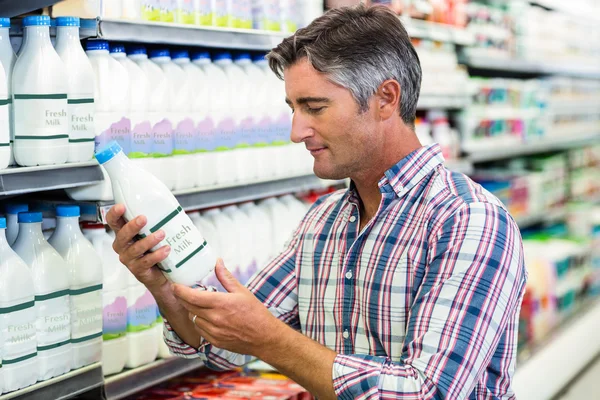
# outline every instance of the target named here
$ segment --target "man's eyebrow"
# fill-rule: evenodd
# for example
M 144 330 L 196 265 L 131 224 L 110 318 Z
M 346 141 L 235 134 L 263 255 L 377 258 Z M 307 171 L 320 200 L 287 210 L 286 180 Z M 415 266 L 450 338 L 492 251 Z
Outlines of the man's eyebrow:
M 328 98 L 324 97 L 301 97 L 295 100 L 299 105 L 304 104 L 311 102 L 311 103 L 315 102 L 320 103 L 329 103 L 332 101 Z M 285 100 L 287 104 L 291 105 L 292 103 L 290 99 L 286 98 Z

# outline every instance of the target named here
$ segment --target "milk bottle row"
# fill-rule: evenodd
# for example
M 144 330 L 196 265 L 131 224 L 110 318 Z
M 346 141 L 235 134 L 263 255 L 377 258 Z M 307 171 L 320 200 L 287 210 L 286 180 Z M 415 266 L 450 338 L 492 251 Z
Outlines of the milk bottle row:
M 57 19 L 57 38 L 55 49 L 50 40 L 50 18 L 46 16 L 30 16 L 22 19 L 24 38 L 17 57 L 14 53 L 9 38 L 10 19 L 0 17 L 0 170 L 14 163 L 24 166 L 59 164 L 92 160 L 95 136 L 94 129 L 94 78 L 93 71 L 79 40 L 79 18 L 63 17 Z
M 0 344 L 3 365 L 0 371 L 0 387 L 4 393 L 13 391 L 99 361 L 102 353 L 102 265 L 91 244 L 83 235 L 79 227 L 79 206 L 60 206 L 56 208 L 57 221 L 55 231 L 47 242 L 42 231 L 42 214 L 38 212 L 27 212 L 27 205 L 11 205 L 6 208 L 8 218 L 0 218 L 0 329 L 2 333 Z

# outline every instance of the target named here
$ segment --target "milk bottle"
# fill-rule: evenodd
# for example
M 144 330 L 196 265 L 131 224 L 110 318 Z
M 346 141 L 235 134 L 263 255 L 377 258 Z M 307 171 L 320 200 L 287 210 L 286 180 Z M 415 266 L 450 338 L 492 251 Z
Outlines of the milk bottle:
M 30 269 L 26 265 L 10 247 L 5 238 L 6 224 L 5 218 L 0 218 L 0 329 L 2 333 L 1 351 L 2 357 L 3 387 L 0 387 L 5 392 L 13 391 L 33 384 L 38 380 L 36 344 L 36 320 L 33 281 Z
M 254 263 L 248 272 L 250 277 L 258 270 L 264 267 L 268 262 L 272 252 L 271 247 L 271 238 L 273 237 L 271 221 L 267 213 L 252 202 L 241 204 L 240 210 L 246 214 L 250 219 L 254 238 L 262 238 L 262 240 L 254 240 L 254 255 L 255 259 Z
M 230 116 L 229 109 L 232 97 L 230 90 L 228 79 L 223 70 L 212 63 L 208 52 L 202 51 L 193 55 L 193 63 L 201 68 L 206 78 L 205 92 L 212 94 L 207 106 L 208 114 L 198 122 L 197 128 L 196 159 L 196 187 L 209 187 L 213 185 L 232 182 L 231 169 L 226 156 L 223 151 L 223 135 L 217 135 L 217 127 L 233 126 L 234 123 Z
M 84 237 L 79 226 L 79 219 L 80 213 L 79 206 L 71 205 L 61 205 L 56 208 L 57 226 L 49 242 L 63 258 L 68 269 L 70 277 L 71 342 L 72 346 L 72 368 L 76 369 L 100 361 L 102 354 L 102 262 L 91 243 Z
M 127 268 L 120 263 L 118 254 L 112 250 L 113 239 L 106 232 L 103 224 L 84 223 L 82 231 L 84 235 L 92 244 L 95 250 L 102 260 L 103 285 L 102 292 L 103 321 L 102 326 L 103 337 L 102 354 L 102 367 L 104 376 L 121 372 L 124 368 L 128 357 L 128 349 L 126 336 L 127 328 L 127 297 L 128 279 Z
M 289 217 L 287 218 L 289 221 L 289 233 L 293 232 L 298 226 L 304 217 L 306 213 L 306 208 L 304 204 L 293 195 L 289 194 L 288 195 L 282 196 L 280 200 L 287 208 Z
M 210 0 L 210 7 L 212 11 L 213 18 L 212 23 L 213 26 L 224 27 L 235 27 L 234 0 Z
M 231 218 L 229 214 L 216 208 L 206 211 L 203 215 L 216 229 L 221 252 L 220 254 L 226 267 L 232 272 L 239 269 L 240 261 L 239 236 L 236 230 L 235 222 Z M 206 280 L 206 284 L 214 286 L 222 291 L 224 290 L 214 273 L 208 276 Z
M 27 212 L 29 208 L 27 204 L 7 204 L 5 208 L 6 214 L 7 224 L 7 228 L 6 235 L 8 244 L 11 246 L 13 245 L 17 238 L 19 230 L 18 215 L 21 212 Z
M 213 25 L 213 19 L 212 0 L 193 0 L 194 8 L 194 25 L 209 26 Z
M 174 186 L 175 179 L 169 170 L 162 167 L 164 164 L 152 157 L 155 138 L 165 137 L 168 138 L 172 135 L 172 128 L 171 123 L 166 117 L 170 108 L 169 85 L 168 79 L 161 68 L 155 63 L 149 60 L 145 47 L 136 46 L 129 53 L 128 57 L 138 65 L 145 74 L 148 82 L 147 91 L 147 100 L 148 98 L 146 117 L 149 120 L 150 128 L 149 134 L 144 131 L 134 132 L 134 143 L 129 157 L 136 160 L 136 164 L 150 172 L 162 181 L 170 188 Z M 166 146 L 168 146 L 168 140 Z
M 31 16 L 23 18 L 23 25 L 25 38 L 13 71 L 13 106 L 15 131 L 14 152 L 16 162 L 23 166 L 62 164 L 67 161 L 69 149 L 68 142 L 68 106 L 67 102 L 68 84 L 68 75 L 64 64 L 52 46 L 49 32 L 50 20 L 49 16 Z
M 0 169 L 4 169 L 8 167 L 11 161 L 10 134 L 10 108 L 11 98 L 9 94 L 9 90 L 6 77 L 7 75 L 1 61 L 0 64 Z
M 11 151 L 10 158 L 10 165 L 14 165 L 14 157 L 12 149 L 14 138 L 14 124 L 12 98 L 12 76 L 14 64 L 16 60 L 16 56 L 11 45 L 9 35 L 10 19 L 6 18 L 0 18 L 0 63 L 2 64 L 5 74 L 9 102 L 8 103 L 9 126 L 10 130 L 10 147 Z
M 287 209 L 277 198 L 274 197 L 261 201 L 259 205 L 269 217 L 272 228 L 271 247 L 270 258 L 276 256 L 282 250 L 286 240 L 289 238 L 290 234 L 285 223 L 285 216 L 287 213 Z
M 238 279 L 242 284 L 246 283 L 250 277 L 254 262 L 254 250 L 256 247 L 255 243 L 259 238 L 253 235 L 247 234 L 252 231 L 252 222 L 249 217 L 236 206 L 234 205 L 223 208 L 223 212 L 229 216 L 234 223 L 234 231 L 238 238 L 236 242 L 238 249 L 238 259 L 239 261 L 237 270 L 233 271 Z
M 57 17 L 57 33 L 56 50 L 65 65 L 68 77 L 69 141 L 69 151 L 68 162 L 79 162 L 88 161 L 93 158 L 95 137 L 94 124 L 94 71 L 80 43 L 79 32 L 80 20 L 76 17 Z
M 280 12 L 280 0 L 252 0 L 252 5 L 253 27 L 254 29 L 274 31 L 281 31 Z
M 210 242 L 215 254 L 221 254 L 221 245 L 219 241 L 219 235 L 217 229 L 214 225 L 209 218 L 206 217 L 207 210 L 204 214 L 198 215 L 198 218 L 192 219 L 197 229 L 205 235 L 206 239 Z M 218 212 L 218 209 L 215 210 Z
M 169 256 L 158 266 L 168 278 L 174 282 L 191 286 L 198 282 L 215 268 L 216 258 L 211 248 L 192 223 L 168 188 L 153 176 L 138 167 L 125 157 L 117 143 L 111 143 L 108 147 L 97 153 L 96 157 L 101 165 L 106 169 L 111 179 L 116 203 L 124 203 L 126 207 L 125 220 L 131 220 L 139 215 L 146 215 L 148 223 L 139 234 L 143 237 L 160 230 L 165 231 L 165 238 L 151 250 L 155 251 L 167 244 L 172 248 Z
M 235 100 L 230 106 L 233 114 L 233 126 L 221 125 L 217 126 L 217 135 L 221 136 L 223 141 L 221 146 L 216 149 L 224 151 L 222 157 L 224 161 L 223 169 L 229 170 L 230 177 L 226 177 L 226 183 L 233 182 L 247 183 L 255 173 L 248 147 L 248 143 L 245 142 L 242 134 L 245 124 L 252 124 L 251 120 L 247 121 L 251 116 L 248 106 L 249 91 L 248 82 L 248 77 L 241 67 L 233 63 L 230 52 L 221 52 L 216 54 L 214 63 L 224 71 L 228 79 L 228 84 L 230 88 L 230 93 L 236 93 Z
M 172 60 L 168 50 L 158 50 L 152 52 L 151 60 L 160 66 L 168 80 L 169 108 L 167 112 L 167 117 L 171 124 L 171 131 L 168 139 L 155 137 L 153 155 L 160 157 L 169 157 L 160 159 L 162 163 L 168 162 L 161 168 L 178 171 L 172 175 L 173 179 L 165 183 L 172 189 L 188 189 L 194 186 L 195 172 L 193 168 L 188 167 L 187 162 L 192 161 L 192 157 L 172 157 L 175 149 L 174 145 L 177 139 L 183 137 L 191 137 L 193 133 L 194 123 L 190 117 L 192 100 L 190 89 L 193 82 L 190 77 L 179 64 L 185 63 L 186 53 L 179 51 L 172 53 L 177 58 L 184 60 L 177 63 Z
M 70 341 L 71 331 L 69 296 L 69 271 L 64 260 L 44 238 L 41 227 L 42 219 L 42 214 L 38 212 L 19 214 L 19 234 L 13 248 L 29 267 L 32 273 L 36 312 L 37 317 L 36 328 L 38 360 L 36 364 L 38 368 L 38 380 L 43 381 L 65 373 L 71 369 L 72 361 L 72 354 Z
M 195 24 L 195 17 L 194 0 L 176 0 L 175 23 L 186 24 Z

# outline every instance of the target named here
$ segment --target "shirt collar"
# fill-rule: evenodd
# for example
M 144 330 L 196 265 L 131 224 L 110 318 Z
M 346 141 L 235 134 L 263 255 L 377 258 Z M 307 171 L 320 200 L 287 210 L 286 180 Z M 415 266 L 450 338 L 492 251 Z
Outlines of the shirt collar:
M 399 197 L 406 193 L 416 185 L 436 168 L 444 163 L 444 159 L 439 144 L 436 143 L 431 145 L 422 147 L 414 151 L 401 160 L 385 172 L 383 177 L 379 181 L 378 185 L 382 194 L 393 193 Z M 358 196 L 353 182 L 352 181 L 349 190 L 349 200 L 358 200 Z

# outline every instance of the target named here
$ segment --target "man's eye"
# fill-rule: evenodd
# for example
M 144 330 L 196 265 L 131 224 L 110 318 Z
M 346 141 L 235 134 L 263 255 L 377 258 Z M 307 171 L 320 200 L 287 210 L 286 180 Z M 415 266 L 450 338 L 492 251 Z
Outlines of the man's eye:
M 326 107 L 321 107 L 315 108 L 307 107 L 307 112 L 311 114 L 318 114 Z

